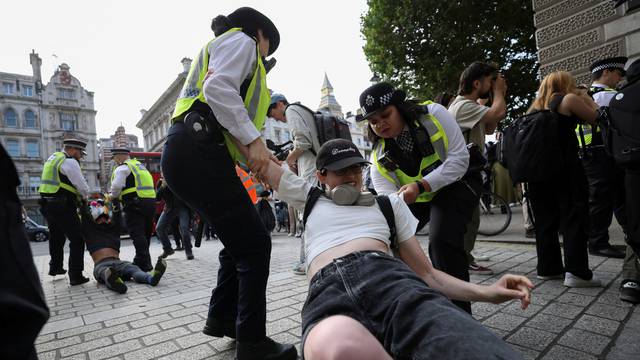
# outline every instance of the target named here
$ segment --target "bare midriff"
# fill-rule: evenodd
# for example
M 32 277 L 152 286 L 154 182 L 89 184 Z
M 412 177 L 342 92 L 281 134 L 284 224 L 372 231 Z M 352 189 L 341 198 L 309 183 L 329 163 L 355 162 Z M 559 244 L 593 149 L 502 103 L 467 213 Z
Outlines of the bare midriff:
M 367 250 L 379 251 L 389 253 L 389 247 L 383 241 L 371 238 L 356 238 L 345 243 L 328 249 L 316 256 L 309 266 L 307 273 L 308 279 L 311 279 L 316 272 L 333 261 L 333 260 L 357 251 L 369 251 Z
M 119 258 L 119 251 L 116 250 L 112 248 L 102 248 L 91 253 L 91 256 L 95 264 L 104 259 L 112 257 L 113 258 Z

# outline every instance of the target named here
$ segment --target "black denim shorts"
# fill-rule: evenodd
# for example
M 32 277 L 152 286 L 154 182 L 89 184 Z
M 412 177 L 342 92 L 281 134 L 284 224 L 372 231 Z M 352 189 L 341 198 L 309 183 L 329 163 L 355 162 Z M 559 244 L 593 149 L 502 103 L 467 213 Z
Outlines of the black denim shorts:
M 521 355 L 512 350 L 505 342 L 480 324 L 468 314 L 456 306 L 440 292 L 431 288 L 402 261 L 382 252 L 374 251 L 360 251 L 335 259 L 316 273 L 311 280 L 307 299 L 302 310 L 302 348 L 310 331 L 321 321 L 333 315 L 343 315 L 355 319 L 371 332 L 394 359 L 522 359 Z

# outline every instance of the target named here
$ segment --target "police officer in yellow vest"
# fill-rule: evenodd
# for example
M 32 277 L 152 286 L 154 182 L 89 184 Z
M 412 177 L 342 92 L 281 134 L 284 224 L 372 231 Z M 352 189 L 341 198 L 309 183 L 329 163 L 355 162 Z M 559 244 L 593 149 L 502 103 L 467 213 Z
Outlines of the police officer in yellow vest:
M 270 102 L 266 81 L 265 57 L 272 54 L 279 46 L 279 32 L 273 23 L 263 14 L 251 8 L 243 7 L 226 16 L 219 15 L 211 22 L 215 37 L 205 44 L 193 63 L 177 101 L 171 127 L 163 150 L 162 167 L 164 178 L 175 194 L 197 212 L 203 220 L 213 225 L 224 247 L 219 254 L 220 265 L 216 287 L 212 293 L 207 321 L 203 333 L 217 337 L 227 336 L 237 339 L 236 358 L 240 360 L 255 359 L 296 359 L 297 351 L 292 345 L 276 343 L 266 336 L 266 287 L 269 271 L 271 240 L 235 170 L 235 161 L 247 162 L 254 173 L 265 170 L 272 156 L 260 137 Z
M 125 223 L 134 245 L 136 252 L 133 263 L 145 272 L 153 269 L 149 252 L 150 238 L 152 233 L 153 219 L 155 212 L 155 201 L 156 197 L 152 175 L 137 159 L 131 159 L 129 155 L 130 151 L 125 148 L 115 148 L 111 150 L 114 162 L 119 165 L 112 170 L 110 194 L 112 199 L 116 199 L 122 202 L 125 216 Z
M 481 178 L 478 172 L 465 176 L 469 166 L 469 154 L 461 131 L 452 115 L 443 106 L 431 102 L 419 103 L 405 100 L 405 93 L 384 82 L 371 86 L 359 96 L 364 119 L 368 120 L 368 135 L 373 144 L 370 172 L 373 187 L 378 194 L 386 194 L 394 192 L 403 192 L 405 202 L 419 222 L 416 232 L 429 221 L 430 257 L 435 267 L 464 281 L 469 281 L 468 262 L 464 246 L 464 236 L 466 225 L 478 203 L 481 186 Z M 470 313 L 470 302 L 453 301 L 460 307 Z
M 580 147 L 583 166 L 589 182 L 589 216 L 590 220 L 589 239 L 589 253 L 593 255 L 617 258 L 624 258 L 624 252 L 618 250 L 610 245 L 608 229 L 611 224 L 613 214 L 622 226 L 626 227 L 624 183 L 624 171 L 616 165 L 614 159 L 606 153 L 603 143 L 602 132 L 598 126 L 586 125 L 577 125 L 576 134 Z M 590 67 L 593 80 L 589 93 L 598 105 L 608 107 L 611 100 L 617 92 L 616 86 L 623 78 L 625 74 L 624 66 L 627 61 L 627 57 L 614 57 L 596 61 Z
M 51 236 L 49 243 L 50 262 L 49 275 L 53 276 L 65 274 L 63 264 L 65 237 L 69 239 L 69 279 L 71 285 L 80 285 L 90 280 L 83 275 L 85 243 L 81 231 L 81 225 L 77 213 L 77 206 L 80 201 L 86 199 L 90 191 L 88 184 L 81 171 L 79 162 L 85 154 L 86 142 L 78 139 L 65 139 L 63 143 L 64 150 L 52 154 L 45 163 L 43 168 L 39 190 L 41 196 L 40 205 L 40 212 L 46 217 Z

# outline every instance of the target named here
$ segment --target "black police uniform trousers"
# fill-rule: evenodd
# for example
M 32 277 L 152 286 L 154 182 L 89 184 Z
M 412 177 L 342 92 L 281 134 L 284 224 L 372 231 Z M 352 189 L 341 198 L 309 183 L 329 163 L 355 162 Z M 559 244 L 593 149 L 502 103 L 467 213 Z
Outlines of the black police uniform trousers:
M 589 221 L 588 214 L 588 183 L 578 157 L 566 161 L 551 180 L 540 182 L 528 182 L 528 191 L 531 207 L 535 221 L 536 247 L 538 259 L 537 274 L 541 276 L 550 276 L 563 274 L 568 272 L 587 280 L 592 278 L 592 273 L 588 265 L 587 237 Z M 559 241 L 559 233 L 563 234 L 564 266 Z
M 590 221 L 589 240 L 589 249 L 593 251 L 603 249 L 609 247 L 609 234 L 608 229 L 611 224 L 613 214 L 624 230 L 627 222 L 625 207 L 624 178 L 625 177 L 624 170 L 617 166 L 614 159 L 606 153 L 603 147 L 592 148 L 583 158 L 582 162 L 589 185 L 589 217 Z
M 632 255 L 627 251 L 628 256 L 625 262 L 633 262 L 631 258 L 640 256 L 640 169 L 637 170 L 627 169 L 625 176 L 626 204 L 626 212 L 628 221 L 627 228 L 628 237 L 627 241 L 634 251 Z M 634 276 L 640 279 L 640 275 L 636 271 Z M 633 274 L 631 271 L 630 275 L 622 275 L 631 277 Z
M 408 206 L 419 222 L 417 230 L 421 229 L 428 221 L 429 225 L 429 255 L 434 267 L 463 281 L 469 281 L 468 260 L 464 245 L 464 235 L 466 231 L 466 225 L 471 219 L 473 212 L 479 205 L 479 200 L 482 183 L 480 174 L 474 174 L 447 186 L 439 190 L 431 201 L 427 203 L 415 203 Z M 459 301 L 452 302 L 467 312 L 471 314 L 471 302 Z
M 153 220 L 155 213 L 155 199 L 151 198 L 142 199 L 135 197 L 124 201 L 124 211 L 126 228 L 133 242 L 136 252 L 132 262 L 144 271 L 149 271 L 153 269 L 149 251 L 150 240 L 153 230 Z
M 213 130 L 212 138 L 197 140 L 190 135 L 182 122 L 177 122 L 171 126 L 163 151 L 162 164 L 164 177 L 174 194 L 187 203 L 205 221 L 213 225 L 224 247 L 219 254 L 220 267 L 218 272 L 217 283 L 210 300 L 209 317 L 224 321 L 235 321 L 238 341 L 257 341 L 265 337 L 266 307 L 266 285 L 269 273 L 271 239 L 240 180 L 235 171 L 235 165 L 222 141 L 222 135 L 218 129 Z
M 78 278 L 82 276 L 82 272 L 84 268 L 84 256 L 85 244 L 81 229 L 80 219 L 77 214 L 77 209 L 76 205 L 72 200 L 65 196 L 58 196 L 54 197 L 43 197 L 40 201 L 41 206 L 40 211 L 46 219 L 50 234 L 49 244 L 50 262 L 50 271 L 58 271 L 63 269 L 65 237 L 69 239 L 69 259 L 68 261 L 70 278 Z

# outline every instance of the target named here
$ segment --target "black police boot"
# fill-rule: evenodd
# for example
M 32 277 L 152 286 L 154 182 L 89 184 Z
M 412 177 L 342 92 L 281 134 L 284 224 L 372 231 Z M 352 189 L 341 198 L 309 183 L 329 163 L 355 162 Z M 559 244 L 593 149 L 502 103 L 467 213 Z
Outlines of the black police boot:
M 162 258 L 166 258 L 171 255 L 175 253 L 176 252 L 172 249 L 171 248 L 163 250 L 163 253 L 159 256 Z
M 194 258 L 194 256 L 191 248 L 185 248 L 186 259 L 187 258 L 189 260 L 193 260 Z
M 236 360 L 297 360 L 297 351 L 294 345 L 288 344 L 281 344 L 276 342 L 268 337 L 266 337 L 262 340 L 257 342 L 243 342 L 237 341 L 236 350 Z
M 206 335 L 216 337 L 224 337 L 224 336 L 235 339 L 236 337 L 235 319 L 224 319 L 208 318 L 202 332 Z
M 48 273 L 50 276 L 63 275 L 67 273 L 67 271 L 66 270 L 62 268 L 58 269 L 50 268 L 49 272 Z
M 73 286 L 80 285 L 88 282 L 91 280 L 88 278 L 83 276 L 81 272 L 80 274 L 71 275 L 70 273 L 69 277 L 70 285 Z

